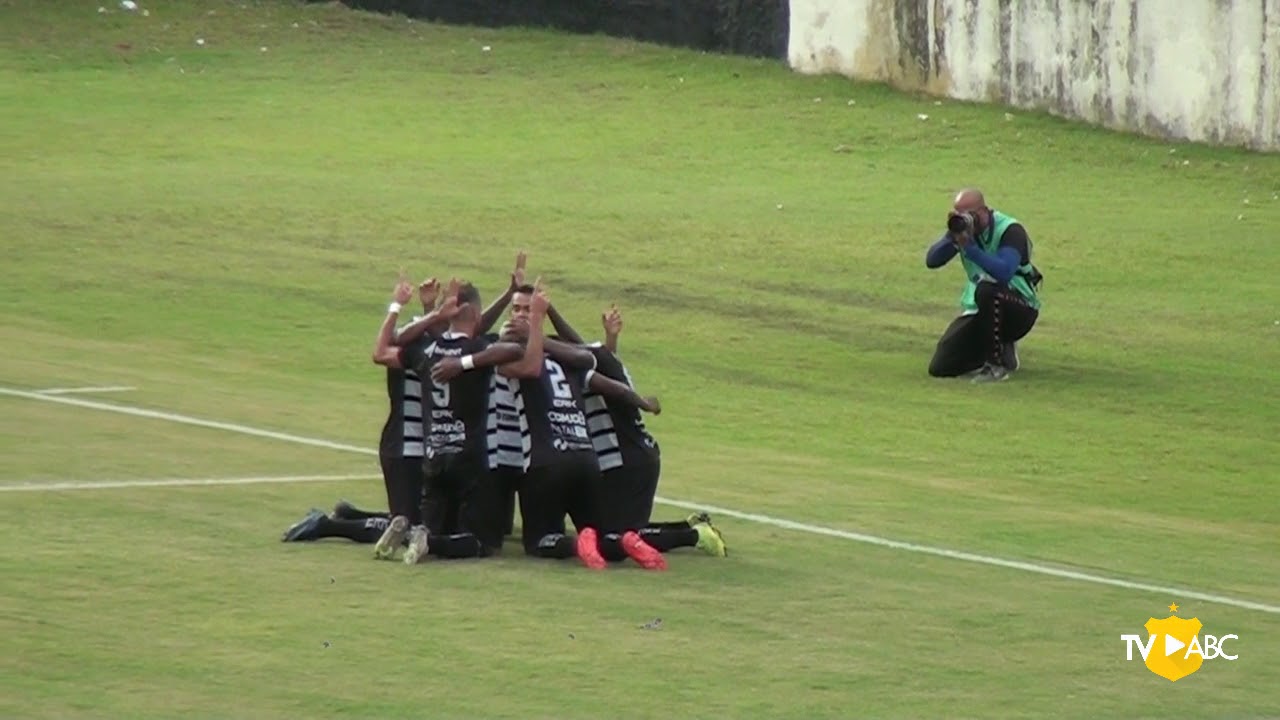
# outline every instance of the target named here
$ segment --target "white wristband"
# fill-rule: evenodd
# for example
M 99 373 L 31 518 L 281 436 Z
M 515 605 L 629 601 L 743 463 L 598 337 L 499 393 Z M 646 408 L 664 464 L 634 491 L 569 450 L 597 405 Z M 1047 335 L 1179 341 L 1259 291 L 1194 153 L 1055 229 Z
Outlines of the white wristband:
M 471 370 L 475 367 L 473 355 L 468 355 L 462 357 L 460 361 L 461 365 L 464 370 Z
M 403 306 L 398 302 L 392 301 L 388 307 L 388 313 L 391 314 L 395 313 L 399 313 Z

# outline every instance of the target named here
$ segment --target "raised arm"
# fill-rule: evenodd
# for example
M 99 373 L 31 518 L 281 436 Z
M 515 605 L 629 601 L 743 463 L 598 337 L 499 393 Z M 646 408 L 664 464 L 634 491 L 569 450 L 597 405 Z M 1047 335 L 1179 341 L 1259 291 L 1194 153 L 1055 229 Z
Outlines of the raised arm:
M 388 310 L 388 315 L 381 328 L 375 344 L 372 361 L 376 364 L 391 368 L 402 368 L 401 350 L 410 343 L 404 340 L 405 333 L 401 334 L 400 345 L 393 343 L 391 338 L 399 312 L 401 303 L 397 300 L 392 303 Z M 420 325 L 424 328 L 429 326 L 445 324 L 458 312 L 456 289 L 454 293 L 447 297 L 441 306 L 405 329 Z M 412 285 L 406 282 L 397 286 L 397 299 L 403 295 L 407 300 L 412 291 Z
M 584 344 L 584 340 L 563 317 L 553 305 L 548 308 L 548 316 L 557 335 L 565 341 L 571 343 L 579 345 Z
M 526 252 L 522 251 L 517 254 L 515 267 L 511 275 L 509 286 L 505 292 L 486 308 L 482 315 L 478 332 L 482 334 L 488 333 L 501 317 L 508 306 L 517 288 L 524 284 L 524 275 L 527 258 Z
M 418 289 L 418 296 L 423 308 L 423 315 L 429 314 L 432 310 L 436 308 L 440 289 L 437 278 L 432 277 L 419 284 Z
M 959 248 L 949 233 L 939 238 L 928 250 L 926 254 L 926 266 L 930 269 L 936 269 L 944 266 L 959 253 Z
M 546 353 L 563 366 L 583 370 L 590 370 L 595 368 L 596 360 L 594 355 L 584 347 L 550 339 L 544 339 L 544 349 Z
M 1005 285 L 1011 280 L 1019 265 L 1019 255 L 1008 247 L 1002 247 L 994 254 L 986 253 L 973 243 L 965 247 L 964 254 L 978 265 L 1001 285 Z
M 1001 238 L 1001 243 L 995 253 L 987 253 L 974 243 L 966 244 L 962 251 L 965 256 L 977 264 L 1000 284 L 1007 285 L 1014 276 L 1023 262 L 1023 257 L 1029 246 L 1029 239 L 1025 230 L 1021 225 L 1014 223 L 1007 228 Z
M 441 314 L 434 312 L 445 305 L 435 306 L 435 301 L 440 293 L 438 280 L 433 277 L 418 286 L 419 297 L 424 309 L 424 315 L 399 330 L 393 341 L 395 345 L 406 346 L 418 340 L 426 333 L 439 334 L 445 330 L 454 313 Z M 454 305 L 456 310 L 456 297 L 459 285 L 458 278 L 452 278 L 445 289 L 446 299 L 451 296 L 455 298 Z
M 605 333 L 604 347 L 611 353 L 616 354 L 617 352 L 618 338 L 621 332 L 623 325 L 622 316 L 616 305 L 611 305 L 610 310 L 602 314 L 602 323 Z
M 440 316 L 436 311 L 432 310 L 425 315 L 415 320 L 397 331 L 391 343 L 396 346 L 406 346 L 418 340 L 425 334 L 430 333 L 436 336 L 447 329 L 449 320 Z
M 626 404 L 654 414 L 660 414 L 661 407 L 657 397 L 642 397 L 630 386 L 607 377 L 596 371 L 589 374 L 588 386 L 591 391 L 606 397 L 620 401 Z
M 376 364 L 387 365 L 393 356 L 398 366 L 399 349 L 396 345 L 397 340 L 395 329 L 404 302 L 408 302 L 412 295 L 413 287 L 409 282 L 402 277 L 393 290 L 393 298 L 388 308 L 387 314 L 378 331 L 372 356 L 372 361 Z
M 419 284 L 417 288 L 418 296 L 423 308 L 423 314 L 407 325 L 393 332 L 391 344 L 398 346 L 406 346 L 418 340 L 427 332 L 438 333 L 443 329 L 444 325 L 438 321 L 434 323 L 424 322 L 436 306 L 436 300 L 439 294 L 439 283 L 437 279 L 432 277 Z

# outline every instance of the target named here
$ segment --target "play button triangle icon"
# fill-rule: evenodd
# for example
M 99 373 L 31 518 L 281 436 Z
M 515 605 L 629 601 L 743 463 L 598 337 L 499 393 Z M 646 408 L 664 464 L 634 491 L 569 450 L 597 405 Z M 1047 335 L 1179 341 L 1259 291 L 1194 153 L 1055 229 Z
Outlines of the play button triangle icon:
M 1169 635 L 1166 634 L 1164 643 L 1165 655 L 1168 656 L 1186 647 L 1186 644 Z

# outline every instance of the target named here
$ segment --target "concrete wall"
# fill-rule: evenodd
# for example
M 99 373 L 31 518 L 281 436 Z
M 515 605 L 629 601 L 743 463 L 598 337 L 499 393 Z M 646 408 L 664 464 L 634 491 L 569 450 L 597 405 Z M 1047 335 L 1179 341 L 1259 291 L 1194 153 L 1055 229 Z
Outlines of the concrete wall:
M 791 0 L 788 58 L 793 69 L 806 73 L 839 73 L 859 79 L 887 81 L 899 87 L 962 99 L 1045 109 L 1056 114 L 1156 136 L 1280 150 L 1280 0 Z

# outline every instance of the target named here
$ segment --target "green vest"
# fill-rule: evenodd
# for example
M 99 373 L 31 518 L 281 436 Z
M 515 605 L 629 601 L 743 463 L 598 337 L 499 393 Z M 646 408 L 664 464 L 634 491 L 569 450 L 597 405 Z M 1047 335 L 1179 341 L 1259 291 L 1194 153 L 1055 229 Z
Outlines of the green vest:
M 961 252 L 960 257 L 967 281 L 961 297 L 961 306 L 966 314 L 976 313 L 978 309 L 975 296 L 978 282 L 984 279 L 991 280 L 990 276 L 976 263 L 971 260 Z M 1002 236 L 1007 228 L 1018 221 L 1014 218 L 997 211 L 992 211 L 993 226 L 974 239 L 980 249 L 990 254 L 995 254 L 998 250 Z M 1030 262 L 1018 268 L 1008 285 L 1025 297 L 1032 308 L 1039 309 L 1041 304 L 1036 291 L 1027 279 L 1033 271 L 1033 266 Z M 1028 240 L 1028 256 L 1031 252 L 1030 240 Z

